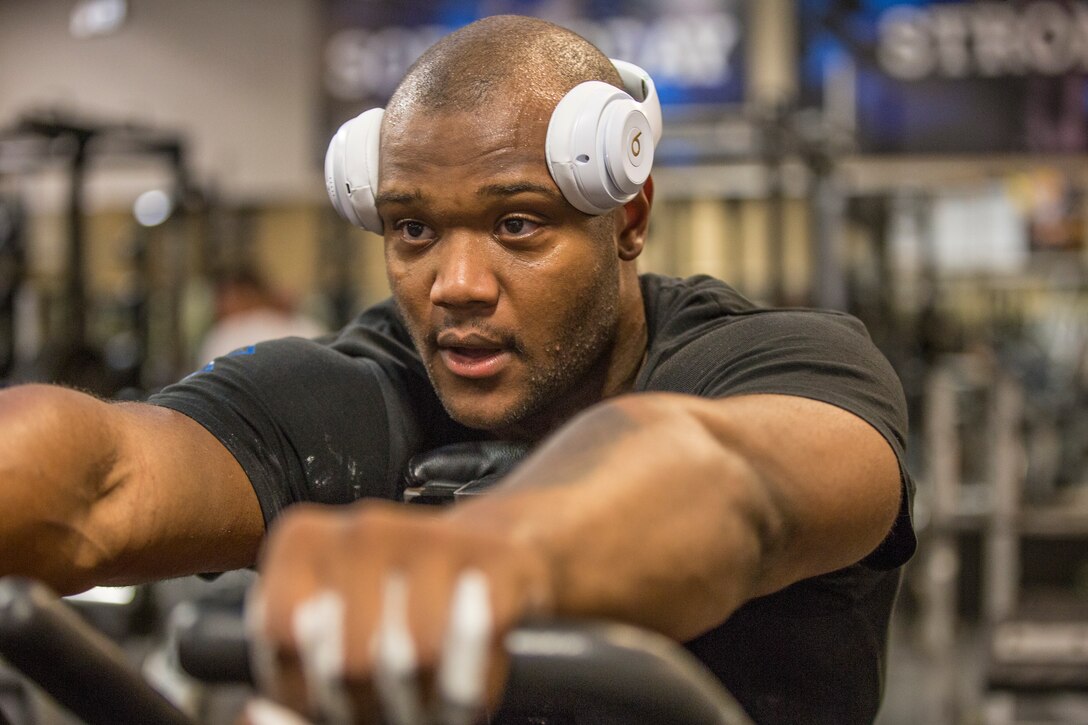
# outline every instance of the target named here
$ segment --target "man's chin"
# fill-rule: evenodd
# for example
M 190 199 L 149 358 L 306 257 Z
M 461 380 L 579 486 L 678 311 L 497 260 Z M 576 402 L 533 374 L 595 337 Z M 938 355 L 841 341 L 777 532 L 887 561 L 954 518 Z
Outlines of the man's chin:
M 440 393 L 439 397 L 450 417 L 460 424 L 473 429 L 485 431 L 501 436 L 519 425 L 526 415 L 525 401 L 517 396 L 495 395 L 496 390 L 489 393 L 482 392 L 476 395 L 461 393 L 452 395 Z
M 528 405 L 523 399 L 509 405 L 492 408 L 484 408 L 471 406 L 457 407 L 444 402 L 447 411 L 454 420 L 470 429 L 486 431 L 499 440 L 538 441 L 554 430 L 556 426 L 569 417 L 537 406 Z
M 516 437 L 528 418 L 534 417 L 541 407 L 541 400 L 509 377 L 503 376 L 480 380 L 451 379 L 439 371 L 432 371 L 432 382 L 440 400 L 449 416 L 460 424 L 476 430 L 487 431 L 500 438 Z
M 443 401 L 448 414 L 458 423 L 473 429 L 496 432 L 506 428 L 516 422 L 516 416 L 508 409 L 502 408 L 498 409 L 467 405 L 457 405 Z

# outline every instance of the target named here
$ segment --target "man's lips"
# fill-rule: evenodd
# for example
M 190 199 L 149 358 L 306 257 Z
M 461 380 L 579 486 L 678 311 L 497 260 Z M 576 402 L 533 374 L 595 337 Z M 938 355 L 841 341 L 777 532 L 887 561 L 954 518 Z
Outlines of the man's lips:
M 510 347 L 503 342 L 483 336 L 477 333 L 462 334 L 454 331 L 447 331 L 440 334 L 437 339 L 438 352 L 444 364 L 451 373 L 460 377 L 477 379 L 489 377 L 498 374 L 508 365 L 512 357 Z

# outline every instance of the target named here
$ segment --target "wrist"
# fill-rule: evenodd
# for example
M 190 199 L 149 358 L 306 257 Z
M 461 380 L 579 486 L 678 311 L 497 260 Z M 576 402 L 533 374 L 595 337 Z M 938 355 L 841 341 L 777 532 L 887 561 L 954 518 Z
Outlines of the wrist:
M 533 516 L 527 514 L 543 504 L 524 499 L 535 499 L 534 492 L 494 492 L 457 504 L 441 513 L 441 517 L 451 525 L 464 531 L 466 535 L 487 537 L 493 540 L 495 546 L 503 548 L 519 562 L 524 572 L 528 598 L 532 605 L 527 614 L 534 616 L 547 616 L 558 613 L 563 613 L 560 600 L 563 557 L 559 555 L 550 532 L 541 526 L 548 517 Z

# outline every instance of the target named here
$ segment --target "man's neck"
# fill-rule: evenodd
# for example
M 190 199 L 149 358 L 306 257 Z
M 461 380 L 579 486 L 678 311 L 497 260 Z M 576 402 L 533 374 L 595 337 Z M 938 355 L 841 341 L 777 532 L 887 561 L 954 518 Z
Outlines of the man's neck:
M 627 286 L 621 295 L 621 307 L 615 344 L 613 348 L 601 398 L 605 399 L 627 393 L 632 391 L 646 357 L 648 336 L 645 308 L 637 276 L 635 276 L 633 282 L 627 281 Z

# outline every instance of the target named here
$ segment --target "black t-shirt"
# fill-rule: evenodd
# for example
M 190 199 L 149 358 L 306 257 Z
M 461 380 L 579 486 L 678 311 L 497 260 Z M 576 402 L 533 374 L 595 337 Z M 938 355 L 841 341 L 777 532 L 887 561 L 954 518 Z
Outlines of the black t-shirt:
M 648 355 L 636 381 L 635 390 L 684 393 L 710 398 L 756 393 L 789 394 L 820 400 L 850 411 L 869 423 L 888 441 L 899 460 L 904 493 L 900 516 L 886 540 L 862 562 L 748 602 L 718 627 L 687 644 L 690 650 L 710 667 L 758 723 L 844 723 L 872 721 L 880 702 L 888 621 L 899 582 L 899 567 L 912 555 L 916 543 L 910 518 L 913 485 L 905 467 L 906 414 L 902 391 L 896 376 L 856 318 L 830 311 L 761 309 L 722 282 L 704 276 L 682 280 L 644 274 L 641 279 L 648 324 Z M 484 437 L 452 421 L 440 404 L 394 305 L 388 300 L 369 309 L 337 335 L 315 341 L 294 338 L 258 344 L 232 353 L 153 397 L 151 401 L 191 416 L 225 444 L 249 475 L 268 523 L 294 502 L 345 503 L 365 497 L 400 498 L 404 466 L 412 455 L 447 443 Z

